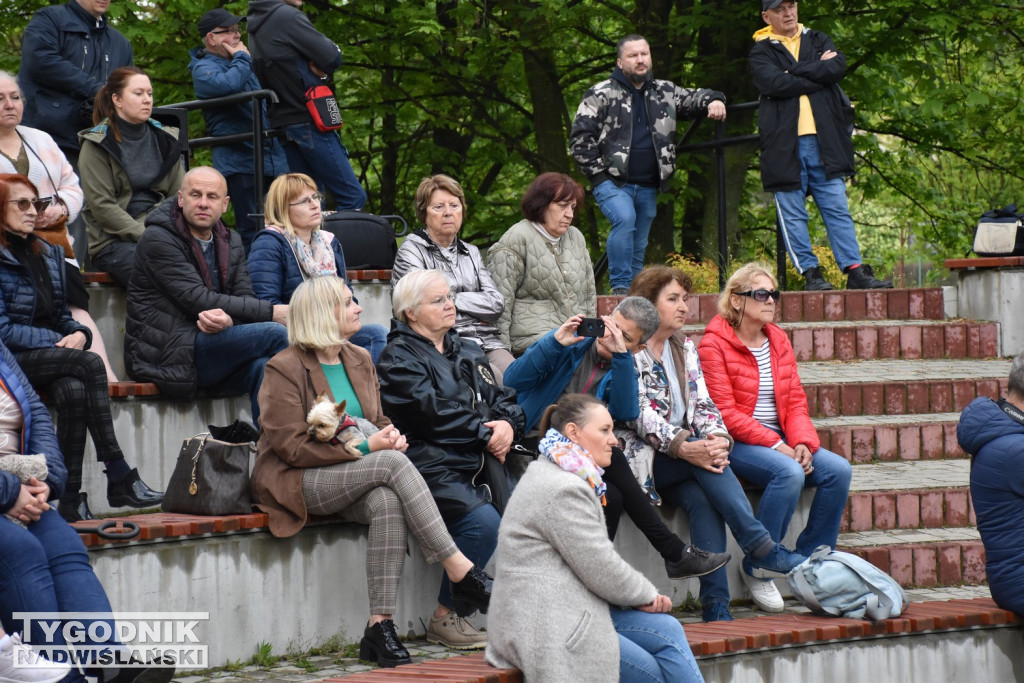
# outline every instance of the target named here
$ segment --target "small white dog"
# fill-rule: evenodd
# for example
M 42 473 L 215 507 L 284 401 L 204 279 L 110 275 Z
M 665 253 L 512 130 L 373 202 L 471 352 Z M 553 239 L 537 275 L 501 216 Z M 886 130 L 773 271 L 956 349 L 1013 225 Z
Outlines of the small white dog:
M 346 400 L 334 405 L 327 394 L 319 394 L 316 402 L 309 411 L 306 418 L 310 437 L 318 441 L 331 443 L 335 445 L 341 444 L 350 455 L 357 458 L 363 456 L 357 447 L 371 435 L 380 430 L 370 421 L 349 415 L 346 411 Z

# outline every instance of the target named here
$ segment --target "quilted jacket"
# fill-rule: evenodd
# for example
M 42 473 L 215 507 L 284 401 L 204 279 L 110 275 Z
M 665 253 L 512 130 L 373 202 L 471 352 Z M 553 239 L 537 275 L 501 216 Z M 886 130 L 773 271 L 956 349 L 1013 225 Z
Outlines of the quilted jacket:
M 271 229 L 265 229 L 258 233 L 253 241 L 247 264 L 254 292 L 258 298 L 277 304 L 288 304 L 294 291 L 303 281 L 303 275 L 293 250 L 282 233 Z M 329 231 L 323 231 L 323 235 L 332 246 L 338 275 L 351 287 L 348 281 L 344 258 L 339 241 Z
M 716 315 L 709 323 L 699 345 L 698 350 L 709 392 L 719 410 L 730 433 L 736 440 L 749 444 L 773 447 L 779 440 L 778 434 L 752 418 L 756 404 L 760 375 L 756 359 L 744 343 L 740 341 L 731 325 L 722 317 Z M 813 454 L 820 446 L 820 440 L 809 416 L 806 397 L 799 377 L 793 348 L 786 334 L 774 323 L 763 327 L 769 341 L 771 364 L 779 422 L 789 447 L 805 444 Z
M 460 337 L 472 339 L 480 343 L 486 352 L 507 347 L 507 343 L 500 338 L 496 322 L 505 308 L 505 301 L 485 265 L 478 248 L 457 238 L 455 243 L 458 255 L 454 264 L 442 255 L 441 248 L 432 241 L 426 231 L 421 229 L 408 236 L 399 248 L 392 269 L 392 286 L 413 269 L 435 269 L 445 273 L 456 297 L 455 303 L 457 311 L 455 329 Z
M 524 219 L 513 225 L 489 250 L 488 265 L 495 283 L 505 302 L 504 310 L 497 321 L 502 340 L 516 355 L 522 354 L 527 347 L 574 315 L 582 314 L 592 318 L 596 313 L 596 288 L 592 264 L 583 234 L 576 228 L 572 227 L 553 245 L 540 234 L 531 222 Z
M 667 385 L 656 380 L 655 364 L 661 365 L 647 349 L 634 355 L 634 361 L 639 379 L 639 417 L 624 429 L 616 429 L 615 433 L 620 439 L 620 445 L 640 485 L 647 490 L 653 489 L 653 460 L 657 451 L 667 454 L 675 453 L 684 441 L 691 437 L 704 438 L 712 434 L 732 439 L 720 414 L 708 391 L 697 352 L 691 339 L 680 331 L 667 340 L 674 362 L 674 368 L 665 368 L 665 372 L 675 372 L 680 384 L 685 404 L 685 411 L 680 426 L 668 421 L 672 411 L 671 394 Z
M 91 341 L 91 333 L 88 328 L 74 320 L 70 314 L 66 298 L 64 253 L 62 248 L 47 243 L 32 235 L 28 239 L 42 246 L 45 265 L 53 284 L 54 308 L 61 313 L 55 330 L 32 325 L 37 303 L 37 291 L 31 272 L 15 258 L 9 249 L 0 246 L 0 340 L 14 353 L 35 349 L 51 348 L 66 335 L 79 331 L 87 336 L 87 349 Z
M 195 393 L 197 381 L 195 358 L 195 340 L 199 330 L 195 321 L 201 311 L 217 308 L 223 309 L 238 324 L 270 321 L 273 316 L 273 303 L 255 298 L 245 263 L 245 255 L 240 235 L 220 222 L 213 228 L 214 249 L 224 281 L 219 292 L 211 288 L 205 280 L 194 252 L 191 235 L 187 239 L 182 215 L 175 199 L 171 197 L 149 213 L 146 230 L 139 242 L 128 294 L 124 358 L 127 372 L 135 381 L 155 382 L 162 393 L 176 397 L 189 396 Z

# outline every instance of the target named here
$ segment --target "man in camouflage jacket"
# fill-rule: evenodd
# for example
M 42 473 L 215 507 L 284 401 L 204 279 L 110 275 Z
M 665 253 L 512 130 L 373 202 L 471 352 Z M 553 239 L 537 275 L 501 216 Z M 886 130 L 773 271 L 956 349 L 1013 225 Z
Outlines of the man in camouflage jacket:
M 656 192 L 666 190 L 675 165 L 675 121 L 706 113 L 712 119 L 725 120 L 725 96 L 720 92 L 707 89 L 685 89 L 667 81 L 653 79 L 649 45 L 642 36 L 631 34 L 620 40 L 617 46 L 617 65 L 610 78 L 590 88 L 579 106 L 570 135 L 570 152 L 582 171 L 591 181 L 595 198 L 611 226 L 606 249 L 609 263 L 609 276 L 613 294 L 625 294 L 633 278 L 642 269 L 649 231 L 656 213 Z

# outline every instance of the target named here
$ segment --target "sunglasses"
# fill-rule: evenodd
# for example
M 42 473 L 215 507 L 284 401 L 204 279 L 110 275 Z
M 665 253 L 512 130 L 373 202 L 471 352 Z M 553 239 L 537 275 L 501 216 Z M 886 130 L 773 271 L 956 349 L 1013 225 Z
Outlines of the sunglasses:
M 743 292 L 736 293 L 741 296 L 747 296 L 753 298 L 755 301 L 763 303 L 767 302 L 770 298 L 777 302 L 781 299 L 781 292 L 778 290 L 757 289 Z
M 21 212 L 28 212 L 30 208 L 34 207 L 37 213 L 41 213 L 49 207 L 52 201 L 52 200 L 50 197 L 38 198 L 30 199 L 24 198 L 16 200 L 9 200 L 5 202 L 7 204 L 14 203 Z

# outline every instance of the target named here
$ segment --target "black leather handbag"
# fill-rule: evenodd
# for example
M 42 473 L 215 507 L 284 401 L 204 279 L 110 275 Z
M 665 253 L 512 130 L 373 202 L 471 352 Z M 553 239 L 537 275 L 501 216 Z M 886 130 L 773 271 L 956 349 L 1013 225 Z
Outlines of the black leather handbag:
M 201 515 L 247 514 L 251 512 L 249 464 L 250 454 L 256 451 L 255 442 L 259 432 L 252 425 L 237 419 L 233 424 L 227 427 L 208 426 L 210 431 L 184 440 L 172 475 L 163 498 L 162 509 L 167 512 Z

